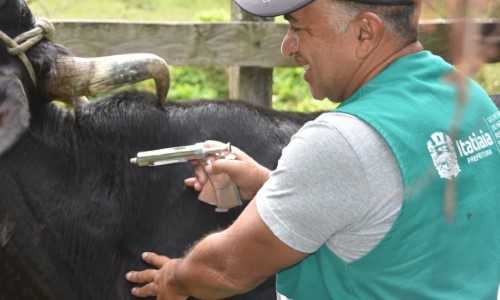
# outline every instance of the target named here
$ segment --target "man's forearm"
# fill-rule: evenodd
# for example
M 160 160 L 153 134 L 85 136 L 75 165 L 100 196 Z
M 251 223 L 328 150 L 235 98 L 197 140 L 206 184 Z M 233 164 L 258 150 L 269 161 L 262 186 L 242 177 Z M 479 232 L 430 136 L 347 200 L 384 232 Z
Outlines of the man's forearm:
M 142 257 L 146 262 L 160 269 L 150 269 L 137 272 L 129 272 L 126 276 L 129 281 L 145 285 L 133 288 L 132 293 L 137 297 L 158 296 L 158 300 L 171 299 L 185 299 L 189 296 L 207 299 L 219 299 L 246 292 L 256 287 L 268 278 L 283 269 L 295 264 L 305 258 L 308 254 L 294 250 L 277 238 L 262 220 L 257 211 L 255 201 L 251 201 L 233 224 L 225 230 L 208 236 L 202 240 L 182 259 L 172 259 L 154 254 L 146 254 Z
M 210 235 L 201 241 L 182 259 L 174 259 L 161 269 L 160 279 L 158 283 L 162 288 L 170 289 L 176 293 L 182 295 L 187 295 L 205 299 L 219 299 L 242 293 L 250 290 L 254 288 L 265 280 L 265 278 L 258 278 L 252 279 L 249 273 L 242 272 L 244 268 L 243 264 L 232 257 L 239 257 L 231 253 L 232 247 L 228 246 L 224 231 Z

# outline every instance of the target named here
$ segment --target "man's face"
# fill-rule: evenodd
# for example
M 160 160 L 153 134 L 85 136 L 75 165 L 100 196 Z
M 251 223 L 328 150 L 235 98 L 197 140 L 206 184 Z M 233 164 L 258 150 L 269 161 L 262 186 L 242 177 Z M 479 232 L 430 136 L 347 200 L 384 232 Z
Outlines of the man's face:
M 291 25 L 282 43 L 282 53 L 286 56 L 294 56 L 295 60 L 299 66 L 303 66 L 305 71 L 304 78 L 309 83 L 312 96 L 316 99 L 328 98 L 333 101 L 345 100 L 344 93 L 347 85 L 355 72 L 360 63 L 354 57 L 355 33 L 348 29 L 344 32 L 332 25 L 331 18 L 335 18 L 335 11 L 332 6 L 331 0 L 317 0 L 292 13 L 285 16 Z

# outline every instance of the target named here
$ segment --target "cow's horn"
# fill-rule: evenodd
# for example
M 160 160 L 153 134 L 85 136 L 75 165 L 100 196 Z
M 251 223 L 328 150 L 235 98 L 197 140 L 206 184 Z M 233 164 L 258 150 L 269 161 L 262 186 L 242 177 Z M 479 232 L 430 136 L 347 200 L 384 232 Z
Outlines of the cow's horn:
M 57 59 L 56 66 L 56 70 L 52 77 L 47 81 L 47 89 L 54 95 L 63 99 L 74 99 L 80 96 L 93 95 L 105 92 L 124 85 L 150 79 L 155 79 L 157 96 L 160 103 L 164 102 L 169 89 L 170 77 L 167 63 L 161 57 L 151 54 L 127 54 L 125 55 L 120 55 L 92 58 L 83 58 L 68 56 L 61 56 Z

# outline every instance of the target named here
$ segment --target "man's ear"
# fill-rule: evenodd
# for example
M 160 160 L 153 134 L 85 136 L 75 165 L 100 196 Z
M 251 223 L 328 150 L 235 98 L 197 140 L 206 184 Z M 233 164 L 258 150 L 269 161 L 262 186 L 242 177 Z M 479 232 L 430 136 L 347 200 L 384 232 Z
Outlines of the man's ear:
M 366 58 L 374 49 L 378 47 L 382 39 L 385 29 L 383 20 L 377 15 L 371 12 L 366 12 L 358 15 L 355 19 L 358 37 L 358 43 L 355 51 L 357 56 L 362 59 Z
M 29 120 L 30 118 L 28 102 L 22 83 L 18 78 L 11 76 L 0 76 L 0 156 L 8 149 L 15 144 L 24 131 L 29 127 Z

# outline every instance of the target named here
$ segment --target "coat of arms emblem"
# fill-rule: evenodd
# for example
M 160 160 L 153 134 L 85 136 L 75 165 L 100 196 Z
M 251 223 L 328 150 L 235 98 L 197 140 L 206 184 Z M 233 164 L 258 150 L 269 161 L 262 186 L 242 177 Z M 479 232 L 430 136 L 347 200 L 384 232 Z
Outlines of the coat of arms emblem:
M 435 132 L 431 135 L 431 139 L 427 143 L 427 147 L 430 153 L 435 167 L 438 173 L 441 178 L 451 179 L 452 177 L 456 177 L 461 170 L 457 159 L 457 155 L 454 148 L 453 143 L 450 137 L 442 132 Z

